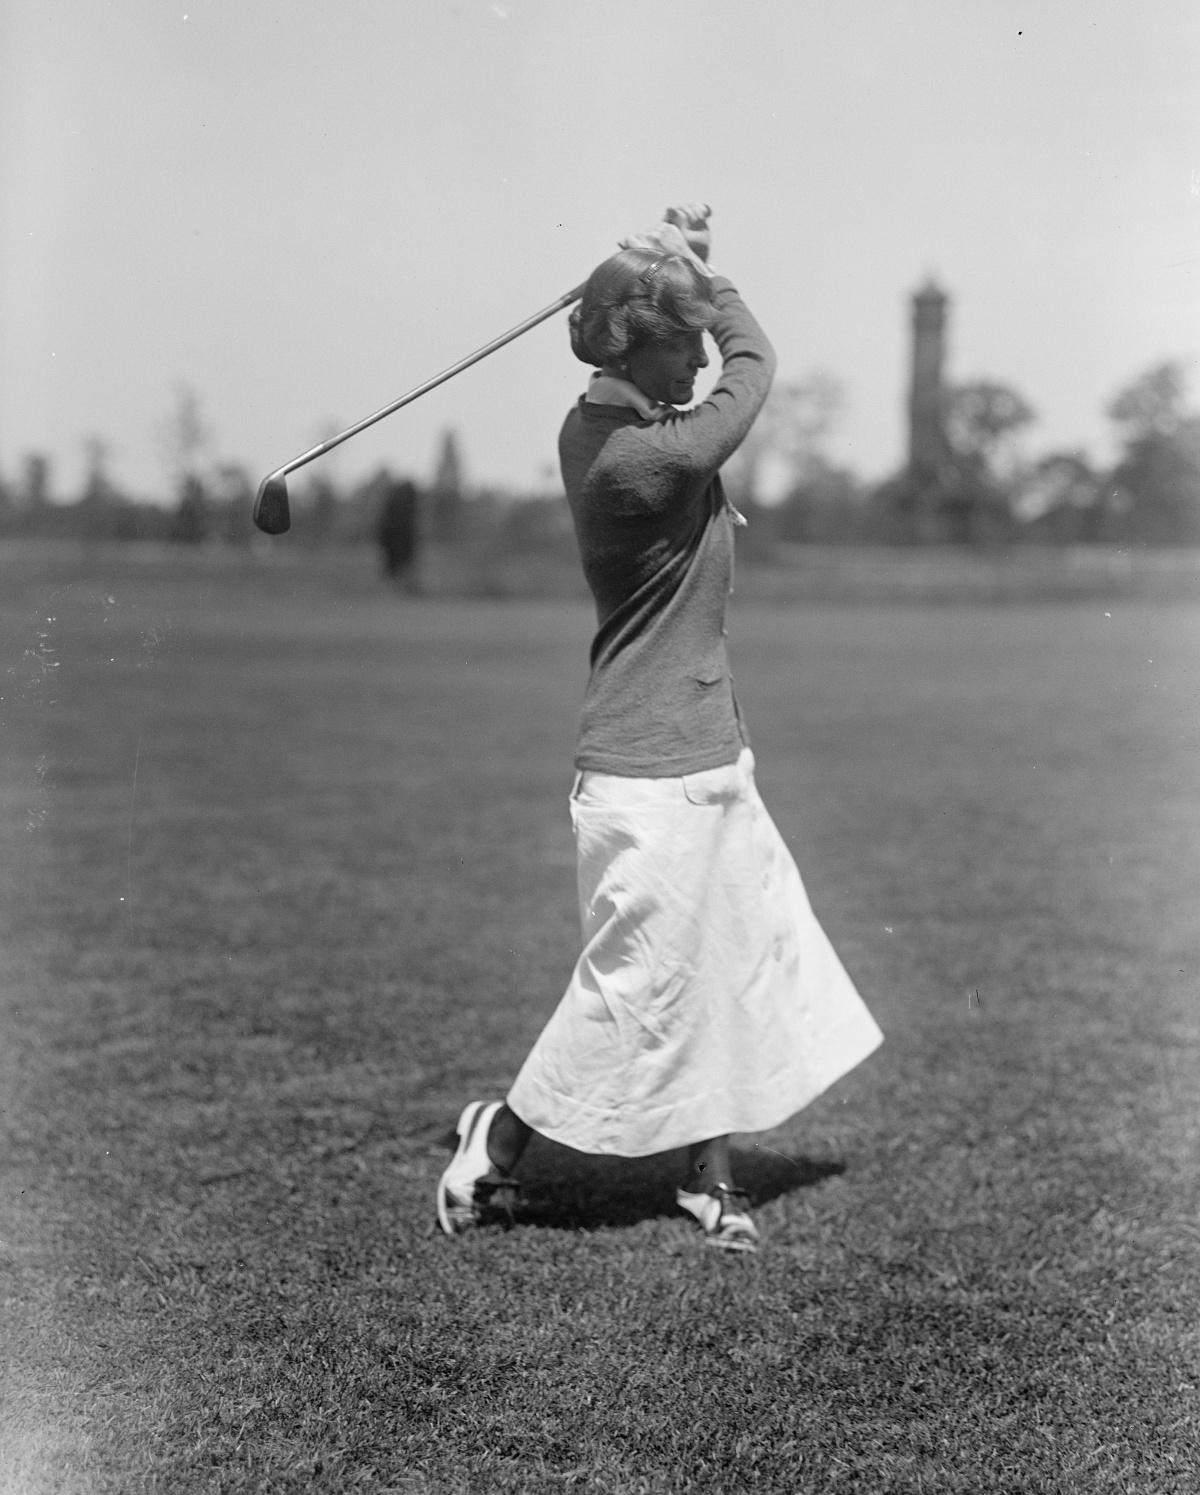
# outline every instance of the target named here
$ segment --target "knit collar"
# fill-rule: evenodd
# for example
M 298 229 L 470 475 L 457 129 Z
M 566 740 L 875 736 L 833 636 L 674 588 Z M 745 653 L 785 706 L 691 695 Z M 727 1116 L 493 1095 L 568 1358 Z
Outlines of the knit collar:
M 613 406 L 627 406 L 636 410 L 642 419 L 649 421 L 660 421 L 673 412 L 673 407 L 659 403 L 651 399 L 633 382 L 607 370 L 599 370 L 591 376 L 585 398 L 586 403 Z

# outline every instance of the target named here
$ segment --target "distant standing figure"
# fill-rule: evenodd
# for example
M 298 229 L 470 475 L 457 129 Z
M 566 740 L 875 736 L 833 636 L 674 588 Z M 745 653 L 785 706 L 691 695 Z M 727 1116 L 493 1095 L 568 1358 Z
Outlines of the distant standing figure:
M 417 518 L 418 495 L 414 484 L 407 479 L 390 483 L 384 495 L 380 513 L 377 535 L 383 554 L 385 571 L 388 577 L 397 580 L 411 580 L 415 567 L 418 545 Z
M 458 1120 L 458 1150 L 437 1186 L 437 1211 L 443 1231 L 454 1236 L 516 1190 L 511 1174 L 532 1131 L 582 1152 L 637 1157 L 687 1147 L 689 1168 L 676 1198 L 717 1248 L 752 1252 L 760 1234 L 732 1177 L 728 1136 L 777 1127 L 868 1055 L 883 1038 L 812 912 L 798 869 L 755 788 L 753 755 L 730 675 L 724 633 L 738 514 L 724 494 L 718 471 L 745 438 L 766 397 L 775 365 L 771 346 L 731 283 L 708 269 L 708 208 L 693 204 L 668 210 L 668 223 L 631 241 L 594 271 L 570 320 L 572 350 L 597 370 L 558 438 L 564 482 L 598 619 L 578 739 L 571 799 L 584 947 L 566 992 L 503 1101 L 469 1103 Z M 722 374 L 706 400 L 688 411 L 708 329 L 721 352 Z

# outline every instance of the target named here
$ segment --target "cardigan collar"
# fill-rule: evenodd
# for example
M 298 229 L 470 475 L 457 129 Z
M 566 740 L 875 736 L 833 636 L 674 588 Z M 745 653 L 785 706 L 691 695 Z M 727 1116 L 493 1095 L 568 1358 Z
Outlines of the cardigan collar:
M 625 406 L 633 408 L 644 421 L 659 421 L 674 412 L 674 407 L 658 403 L 649 397 L 631 381 L 607 370 L 597 370 L 591 377 L 585 396 L 585 403 L 612 406 Z

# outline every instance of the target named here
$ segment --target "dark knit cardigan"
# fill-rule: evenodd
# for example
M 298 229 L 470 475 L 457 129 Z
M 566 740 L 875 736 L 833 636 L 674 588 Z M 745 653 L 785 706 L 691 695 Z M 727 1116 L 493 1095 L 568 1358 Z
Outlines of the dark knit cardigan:
M 595 600 L 599 626 L 591 648 L 591 672 L 580 720 L 576 760 L 578 768 L 631 777 L 673 777 L 734 762 L 747 739 L 732 687 L 725 642 L 725 617 L 733 570 L 733 517 L 717 472 L 746 436 L 766 397 L 776 364 L 771 346 L 730 282 L 718 276 L 712 281 L 717 317 L 710 330 L 724 364 L 719 381 L 701 405 L 654 423 L 628 407 L 591 404 L 582 398 L 568 415 L 559 437 L 560 461 L 585 575 Z

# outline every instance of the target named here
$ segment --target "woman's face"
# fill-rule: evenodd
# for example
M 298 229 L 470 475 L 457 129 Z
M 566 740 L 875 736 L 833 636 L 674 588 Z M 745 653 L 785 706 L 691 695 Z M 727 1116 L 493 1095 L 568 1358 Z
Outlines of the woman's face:
M 698 330 L 681 333 L 665 341 L 643 345 L 629 356 L 628 365 L 629 376 L 641 391 L 661 404 L 686 405 L 692 400 L 696 373 L 710 362 L 703 348 L 703 333 Z

